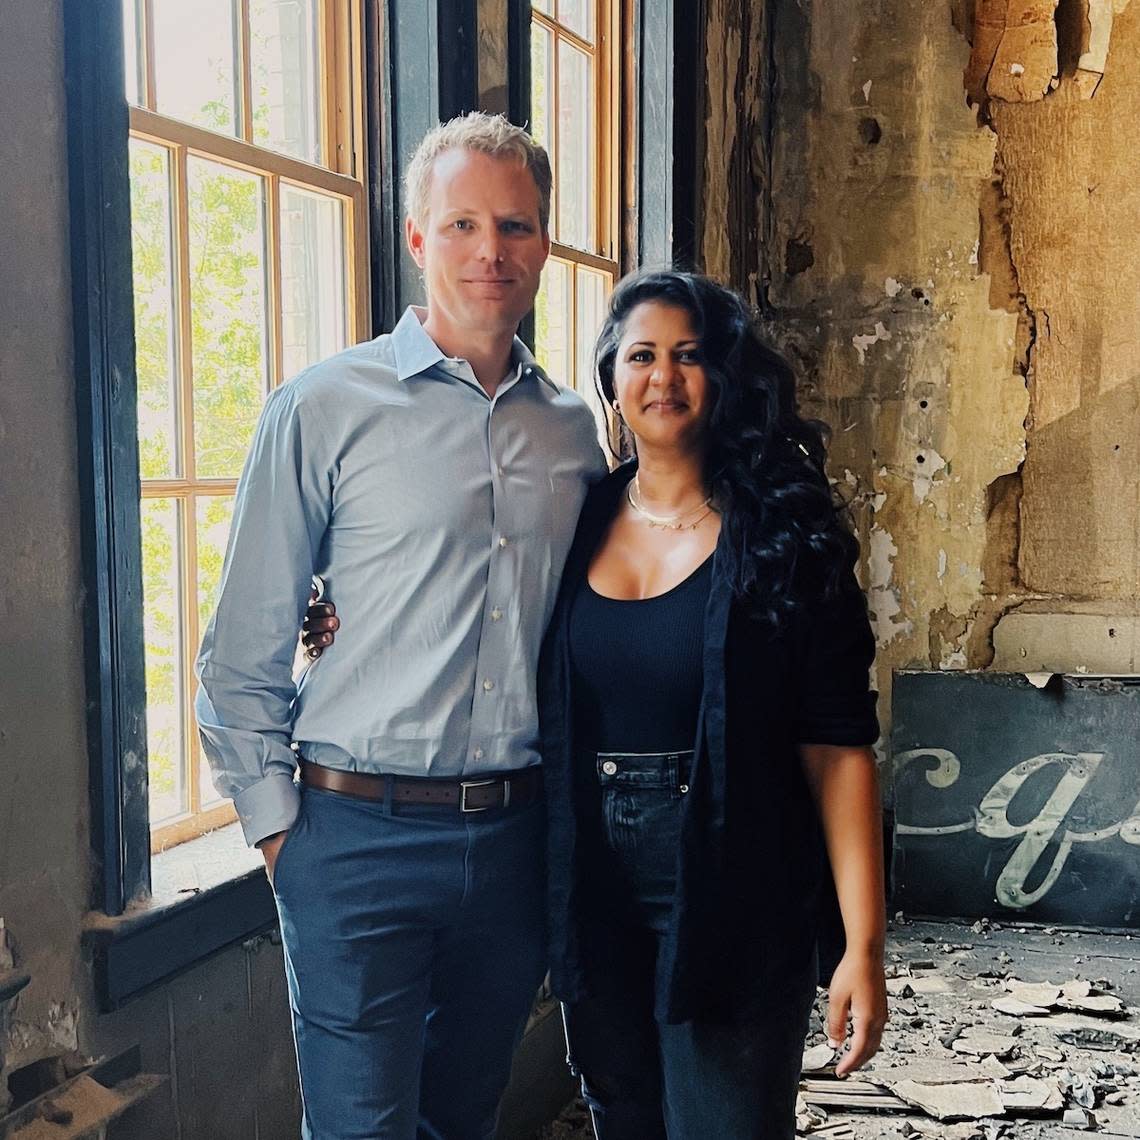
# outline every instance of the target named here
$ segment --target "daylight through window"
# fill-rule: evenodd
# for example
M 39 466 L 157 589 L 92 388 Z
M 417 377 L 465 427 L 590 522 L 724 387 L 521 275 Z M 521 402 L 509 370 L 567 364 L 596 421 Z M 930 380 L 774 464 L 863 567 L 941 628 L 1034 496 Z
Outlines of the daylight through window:
M 360 124 L 362 33 L 359 5 L 339 0 L 124 0 L 126 87 L 131 109 L 130 166 L 138 400 L 150 807 L 154 851 L 233 820 L 232 806 L 216 797 L 192 725 L 193 659 L 218 586 L 238 476 L 264 398 L 270 388 L 317 360 L 367 336 L 369 304 L 364 164 Z

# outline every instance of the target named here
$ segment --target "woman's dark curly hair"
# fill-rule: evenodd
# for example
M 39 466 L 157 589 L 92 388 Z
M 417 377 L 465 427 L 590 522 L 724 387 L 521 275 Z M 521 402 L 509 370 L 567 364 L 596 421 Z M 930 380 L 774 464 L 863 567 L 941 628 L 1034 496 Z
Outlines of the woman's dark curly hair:
M 778 626 L 803 604 L 834 594 L 850 581 L 849 571 L 859 555 L 845 506 L 834 494 L 825 473 L 824 425 L 801 418 L 796 409 L 795 376 L 786 361 L 760 338 L 751 309 L 740 296 L 703 276 L 679 270 L 636 273 L 624 279 L 613 292 L 595 350 L 596 384 L 605 403 L 613 404 L 615 359 L 628 315 L 640 304 L 651 301 L 687 311 L 698 340 L 711 398 L 705 445 L 705 479 L 726 530 L 727 574 L 736 595 L 756 617 Z

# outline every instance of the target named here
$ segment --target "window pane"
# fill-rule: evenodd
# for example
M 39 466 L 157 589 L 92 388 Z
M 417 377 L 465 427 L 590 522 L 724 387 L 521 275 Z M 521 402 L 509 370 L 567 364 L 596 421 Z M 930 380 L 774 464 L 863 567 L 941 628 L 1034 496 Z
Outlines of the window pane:
M 553 0 L 536 0 L 532 5 L 533 9 L 541 12 L 547 15 L 553 16 Z
M 262 178 L 191 156 L 188 161 L 190 274 L 195 456 L 198 477 L 238 477 L 266 390 L 266 277 L 264 223 L 264 189 Z
M 250 11 L 253 121 L 253 141 L 259 145 L 317 164 L 321 162 L 318 9 L 317 0 L 250 0 Z
M 595 341 L 605 313 L 606 301 L 613 284 L 611 275 L 579 265 L 576 272 L 576 298 L 577 302 L 576 325 L 576 390 L 586 399 L 599 423 L 599 437 L 605 447 L 606 416 L 603 403 L 597 392 L 594 380 L 593 354 Z
M 551 98 L 553 94 L 552 49 L 552 33 L 541 24 L 533 23 L 531 42 L 531 102 L 532 116 L 531 131 L 536 141 L 545 147 L 549 154 L 552 144 L 551 117 Z
M 180 621 L 180 551 L 178 503 L 173 499 L 144 499 L 141 504 L 142 553 L 150 822 L 152 827 L 189 809 L 184 764 L 183 698 L 185 683 L 183 645 Z
M 557 237 L 564 243 L 586 249 L 594 246 L 593 157 L 593 125 L 594 103 L 592 81 L 592 61 L 585 53 L 565 42 L 558 44 L 559 55 L 558 108 L 558 218 Z
M 155 64 L 156 109 L 163 114 L 223 133 L 235 134 L 237 117 L 237 73 L 235 67 L 235 0 L 153 0 L 153 33 Z
M 571 341 L 571 266 L 564 262 L 551 257 L 545 267 L 542 285 L 536 299 L 535 318 L 536 358 L 554 381 L 567 385 L 573 385 L 573 347 Z
M 584 39 L 592 42 L 594 37 L 594 10 L 597 0 L 558 0 L 557 20 Z
M 140 67 L 140 54 L 138 48 L 138 35 L 137 0 L 123 0 L 123 30 L 125 91 L 128 102 L 138 105 L 142 105 Z
M 220 496 L 198 497 L 196 504 L 196 527 L 198 572 L 197 599 L 199 629 L 203 634 L 215 606 L 233 511 L 233 496 Z M 205 808 L 222 801 L 213 787 L 209 766 L 203 755 L 200 759 L 200 807 Z
M 163 147 L 133 139 L 129 140 L 134 301 L 140 474 L 143 479 L 176 477 L 181 465 L 178 443 L 174 303 L 173 292 L 169 152 Z
M 287 377 L 346 346 L 346 279 L 345 275 L 343 201 L 282 183 L 280 189 L 280 210 L 283 375 Z

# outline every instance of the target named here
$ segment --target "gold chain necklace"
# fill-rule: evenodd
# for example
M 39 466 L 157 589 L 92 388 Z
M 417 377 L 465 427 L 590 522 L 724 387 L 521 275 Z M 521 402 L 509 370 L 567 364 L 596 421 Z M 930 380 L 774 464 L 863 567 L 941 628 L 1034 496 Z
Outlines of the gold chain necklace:
M 632 509 L 646 521 L 651 528 L 665 529 L 679 531 L 695 529 L 711 511 L 712 495 L 701 503 L 692 508 L 673 516 L 659 516 L 648 511 L 640 501 L 640 489 L 637 475 L 627 485 L 627 499 Z M 688 518 L 700 512 L 697 518 L 691 522 L 684 522 Z

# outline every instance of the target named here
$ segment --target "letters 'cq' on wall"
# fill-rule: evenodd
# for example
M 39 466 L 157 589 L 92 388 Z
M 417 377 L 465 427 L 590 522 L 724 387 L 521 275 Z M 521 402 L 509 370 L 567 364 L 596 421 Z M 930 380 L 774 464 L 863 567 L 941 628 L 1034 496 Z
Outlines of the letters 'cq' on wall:
M 893 894 L 895 904 L 910 914 L 955 917 L 986 916 L 1018 921 L 1140 929 L 1140 677 L 1055 676 L 1041 689 L 1019 673 L 899 671 L 894 677 L 892 753 L 896 794 L 893 845 Z

